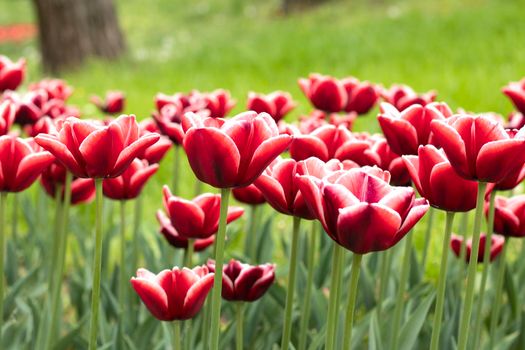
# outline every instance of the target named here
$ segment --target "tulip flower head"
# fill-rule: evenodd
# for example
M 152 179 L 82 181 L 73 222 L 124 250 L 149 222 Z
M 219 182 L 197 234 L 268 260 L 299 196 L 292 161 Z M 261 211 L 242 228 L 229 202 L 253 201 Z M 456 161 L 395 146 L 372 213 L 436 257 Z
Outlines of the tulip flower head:
M 224 266 L 222 284 L 222 297 L 227 300 L 232 301 L 241 301 L 252 302 L 262 297 L 271 286 L 275 279 L 275 264 L 250 265 L 245 264 L 231 258 L 229 263 Z M 210 271 L 215 272 L 215 261 L 209 260 L 207 264 Z
M 505 240 L 502 236 L 496 235 L 492 235 L 491 240 L 490 261 L 492 261 L 501 253 Z M 462 236 L 455 235 L 453 234 L 451 238 L 450 245 L 451 249 L 457 257 L 461 257 L 461 246 L 464 240 Z M 484 259 L 484 255 L 486 240 L 486 234 L 482 233 L 480 237 L 479 250 L 477 260 L 478 263 L 482 263 Z M 466 243 L 466 257 L 465 257 L 467 264 L 470 260 L 471 253 L 472 249 L 472 239 L 468 239 Z
M 44 90 L 47 94 L 49 99 L 57 99 L 65 101 L 71 96 L 73 92 L 73 88 L 67 84 L 64 80 L 56 79 L 44 79 L 36 83 L 30 84 L 29 91 L 33 91 Z
M 525 78 L 524 78 L 517 82 L 511 82 L 506 86 L 502 90 L 503 93 L 508 96 L 515 107 L 520 113 L 525 114 Z
M 191 200 L 188 200 L 172 195 L 168 187 L 164 185 L 163 190 L 163 199 L 164 207 L 170 219 L 173 226 L 180 235 L 187 238 L 196 239 L 202 239 L 207 238 L 217 233 L 219 220 L 221 197 L 219 194 L 204 193 Z M 227 224 L 239 218 L 244 213 L 244 209 L 237 207 L 229 207 L 227 215 Z
M 381 106 L 382 113 L 377 117 L 382 130 L 392 150 L 399 155 L 413 155 L 417 154 L 419 145 L 425 145 L 430 143 L 431 127 L 430 125 L 433 120 L 445 120 L 445 116 L 437 109 L 431 105 L 426 106 L 414 105 L 400 112 L 392 105 L 387 103 L 382 103 Z
M 7 56 L 0 55 L 0 92 L 3 92 L 7 90 L 16 90 L 22 82 L 24 78 L 25 74 L 26 64 L 25 59 L 21 59 L 16 62 L 12 62 Z
M 160 232 L 170 245 L 176 248 L 188 249 L 188 240 L 189 239 L 179 234 L 173 226 L 170 219 L 160 210 L 158 210 L 156 216 L 158 221 L 161 226 Z M 194 239 L 194 251 L 198 252 L 203 250 L 214 243 L 215 239 L 215 235 L 210 236 L 210 237 L 202 239 Z
M 128 200 L 137 198 L 140 194 L 147 181 L 155 174 L 158 169 L 158 164 L 149 165 L 147 161 L 144 160 L 134 159 L 129 166 L 119 177 L 104 179 L 103 184 L 103 192 L 106 197 L 116 200 Z
M 495 201 L 494 231 L 499 234 L 508 237 L 525 237 L 525 195 L 518 195 L 510 198 L 500 196 L 496 196 Z M 488 217 L 488 203 L 485 206 L 485 213 Z
M 0 135 L 4 135 L 9 132 L 15 120 L 15 116 L 16 108 L 15 104 L 11 101 L 7 100 L 2 101 L 4 102 L 0 102 Z
M 260 190 L 253 184 L 245 187 L 234 188 L 232 191 L 234 198 L 239 202 L 251 205 L 257 205 L 262 204 L 266 202 L 265 198 Z
M 212 92 L 206 93 L 201 93 L 195 90 L 192 94 L 192 98 L 195 104 L 202 103 L 204 109 L 209 112 L 209 117 L 214 118 L 224 118 L 234 107 L 236 102 L 231 97 L 230 93 L 227 90 L 219 89 Z
M 184 320 L 193 318 L 200 310 L 207 296 L 213 285 L 213 279 L 214 273 L 211 273 L 206 266 L 199 266 L 192 269 L 175 267 L 171 270 L 163 270 L 157 275 L 145 269 L 141 269 L 137 270 L 137 276 L 131 279 L 131 283 L 136 292 L 153 316 L 162 321 Z
M 258 113 L 268 113 L 277 123 L 288 113 L 297 106 L 289 93 L 281 91 L 276 91 L 266 95 L 258 94 L 251 91 L 248 96 L 247 110 L 252 110 Z
M 38 146 L 34 144 L 31 139 L 27 140 L 11 135 L 0 136 L 0 192 L 20 192 L 28 188 L 40 175 L 44 169 L 54 162 L 55 158 L 51 153 L 37 150 Z
M 225 188 L 244 187 L 252 183 L 276 157 L 286 150 L 292 141 L 292 137 L 288 135 L 280 135 L 275 121 L 266 113 L 245 112 L 226 121 L 210 118 L 202 118 L 194 113 L 187 113 L 183 118 L 183 127 L 186 133 L 183 144 L 191 167 L 198 179 L 216 188 Z
M 402 156 L 414 184 L 420 195 L 427 199 L 431 206 L 447 211 L 456 212 L 466 212 L 475 208 L 478 189 L 477 182 L 465 179 L 458 175 L 450 163 L 444 152 L 439 150 L 433 145 L 419 146 L 418 156 Z
M 125 97 L 122 91 L 108 91 L 103 101 L 99 96 L 93 96 L 90 101 L 97 106 L 102 112 L 114 115 L 115 114 L 120 114 L 124 110 L 125 104 Z
M 412 88 L 406 85 L 393 85 L 389 90 L 383 90 L 382 95 L 385 101 L 393 105 L 397 110 L 402 111 L 413 105 L 419 105 L 424 106 L 431 103 L 435 100 L 436 96 L 436 91 L 431 91 L 420 94 L 416 93 Z
M 513 136 L 508 133 L 502 125 L 483 115 L 476 116 L 470 115 L 457 115 L 444 120 L 435 120 L 430 124 L 434 141 L 443 148 L 452 166 L 459 175 L 467 179 L 488 182 L 500 182 L 514 169 L 525 162 L 525 127 Z
M 150 134 L 139 136 L 139 128 L 134 116 L 122 115 L 106 126 L 90 121 L 83 121 L 76 118 L 67 118 L 57 135 L 40 134 L 34 139 L 38 144 L 53 154 L 75 176 L 83 178 L 108 178 L 120 176 L 138 155 L 157 141 L 161 137 L 157 134 Z
M 353 77 L 348 77 L 341 81 L 347 94 L 347 103 L 344 109 L 347 112 L 354 112 L 360 115 L 368 113 L 375 105 L 379 97 L 379 90 L 373 85 L 367 81 L 361 82 L 357 79 Z
M 416 199 L 414 191 L 411 187 L 394 187 L 389 185 L 390 176 L 388 172 L 383 171 L 378 168 L 365 167 L 336 172 L 320 180 L 312 176 L 299 176 L 299 185 L 301 192 L 313 213 L 322 224 L 328 235 L 340 245 L 357 254 L 361 254 L 388 249 L 400 241 L 428 210 L 428 203 L 424 198 Z
M 345 108 L 348 102 L 348 95 L 342 82 L 335 78 L 318 74 L 310 74 L 308 79 L 301 78 L 298 82 L 301 89 L 306 96 L 310 101 L 314 107 L 322 111 L 331 113 L 334 112 L 340 112 Z
M 56 192 L 60 184 L 62 187 L 62 193 L 60 197 L 62 200 L 65 198 L 63 185 L 64 186 L 66 174 L 67 170 L 59 163 L 55 162 L 49 166 L 42 172 L 41 183 L 46 193 L 52 198 L 56 198 Z M 71 184 L 71 204 L 73 205 L 87 203 L 91 202 L 95 197 L 95 184 L 93 179 L 88 179 L 73 177 Z

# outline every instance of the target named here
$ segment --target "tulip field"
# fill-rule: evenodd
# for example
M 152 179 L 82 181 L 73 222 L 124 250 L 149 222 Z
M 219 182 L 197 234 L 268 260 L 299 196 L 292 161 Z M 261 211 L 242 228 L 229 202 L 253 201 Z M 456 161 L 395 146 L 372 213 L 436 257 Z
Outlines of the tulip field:
M 275 1 L 140 1 L 117 1 L 130 52 L 116 62 L 89 61 L 84 68 L 52 78 L 41 73 L 35 39 L 0 45 L 0 349 L 174 349 L 298 350 L 373 349 L 404 350 L 525 349 L 525 115 L 525 32 L 520 1 L 499 2 L 333 1 L 287 16 L 277 13 Z M 0 1 L 0 26 L 32 22 L 29 1 Z

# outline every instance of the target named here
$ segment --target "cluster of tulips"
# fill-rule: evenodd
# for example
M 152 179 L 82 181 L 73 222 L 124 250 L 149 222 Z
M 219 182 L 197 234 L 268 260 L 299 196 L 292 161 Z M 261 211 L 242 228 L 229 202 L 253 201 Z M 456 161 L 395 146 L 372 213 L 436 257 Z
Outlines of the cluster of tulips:
M 124 208 L 127 201 L 137 199 L 146 183 L 158 170 L 160 161 L 171 148 L 175 148 L 171 188 L 165 185 L 162 192 L 163 209 L 156 212 L 161 234 L 171 246 L 184 250 L 184 267 L 167 265 L 159 274 L 140 267 L 130 284 L 152 315 L 162 321 L 173 321 L 173 349 L 182 347 L 181 321 L 196 317 L 211 292 L 205 315 L 205 347 L 218 350 L 221 330 L 221 298 L 236 303 L 237 349 L 243 349 L 243 319 L 245 303 L 260 299 L 274 283 L 276 264 L 250 265 L 235 259 L 224 265 L 226 225 L 242 216 L 245 209 L 228 205 L 230 194 L 251 208 L 250 228 L 246 234 L 246 249 L 253 262 L 257 245 L 257 208 L 266 203 L 278 212 L 293 217 L 284 313 L 274 317 L 283 319 L 281 349 L 307 347 L 316 251 L 320 227 L 333 241 L 327 322 L 324 335 L 325 349 L 351 348 L 361 263 L 365 254 L 380 254 L 379 291 L 383 291 L 390 271 L 391 248 L 404 239 L 405 244 L 391 329 L 391 349 L 400 348 L 398 339 L 408 278 L 414 226 L 429 212 L 429 227 L 436 209 L 446 213 L 430 349 L 439 349 L 447 280 L 448 252 L 452 251 L 469 265 L 458 333 L 457 349 L 466 350 L 470 333 L 480 338 L 483 317 L 472 318 L 478 263 L 484 263 L 478 289 L 478 309 L 486 297 L 489 262 L 498 257 L 504 261 L 510 237 L 525 237 L 525 194 L 505 198 L 495 193 L 515 189 L 525 177 L 525 81 L 510 84 L 503 89 L 517 108 L 508 121 L 495 113 L 474 114 L 460 110 L 455 114 L 444 102 L 435 102 L 436 92 L 420 94 L 401 84 L 388 89 L 352 78 L 341 79 L 315 74 L 299 81 L 299 86 L 316 110 L 292 124 L 283 119 L 296 105 L 289 93 L 280 91 L 264 95 L 250 92 L 245 112 L 226 119 L 235 102 L 226 90 L 156 95 L 153 117 L 138 124 L 132 114 L 100 120 L 80 119 L 80 110 L 66 103 L 73 90 L 64 81 L 47 79 L 30 85 L 25 93 L 14 93 L 25 77 L 25 62 L 0 57 L 0 244 L 0 271 L 4 270 L 6 194 L 24 191 L 39 178 L 44 190 L 56 200 L 56 229 L 52 251 L 52 275 L 49 279 L 49 322 L 42 342 L 47 350 L 55 345 L 61 314 L 61 295 L 67 246 L 68 206 L 96 200 L 89 348 L 96 349 L 101 288 L 103 197 L 121 201 L 121 219 L 119 295 L 122 320 L 126 318 L 125 292 L 130 289 L 127 267 Z M 299 334 L 292 338 L 301 221 L 312 220 L 306 278 Z M 181 171 L 179 153 L 183 151 L 196 178 L 196 197 L 190 200 L 179 197 Z M 378 121 L 384 135 L 351 132 L 352 125 L 382 100 Z M 125 105 L 124 94 L 114 90 L 103 99 L 95 96 L 92 101 L 105 115 L 121 114 Z M 453 220 L 457 213 L 475 210 L 472 238 L 452 234 Z M 499 321 L 504 263 L 499 265 L 489 329 L 491 337 Z M 201 266 L 194 266 L 194 254 L 214 245 L 214 258 Z M 342 344 L 338 344 L 338 319 L 343 304 L 345 317 Z M 348 250 L 351 254 L 352 266 L 348 281 L 342 277 Z M 204 183 L 220 190 L 220 194 L 201 193 Z M 428 228 L 422 262 L 423 266 L 428 252 Z M 487 217 L 487 232 L 480 233 L 483 216 Z M 5 293 L 4 278 L 0 276 L 0 298 Z M 4 313 L 0 305 L 0 330 Z M 191 329 L 191 321 L 186 321 L 186 330 Z M 383 306 L 379 296 L 378 311 Z

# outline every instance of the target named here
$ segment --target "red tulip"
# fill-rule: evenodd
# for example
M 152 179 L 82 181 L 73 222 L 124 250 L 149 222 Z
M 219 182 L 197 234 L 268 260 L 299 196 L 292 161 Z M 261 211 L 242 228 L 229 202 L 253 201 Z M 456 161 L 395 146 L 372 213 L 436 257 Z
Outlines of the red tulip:
M 454 212 L 464 212 L 469 211 L 475 208 L 478 189 L 477 182 L 464 179 L 458 175 L 443 152 L 432 145 L 419 146 L 418 156 L 403 156 L 405 163 L 414 184 L 421 196 L 427 199 L 431 206 L 444 210 Z
M 209 110 L 209 117 L 214 118 L 224 118 L 235 105 L 235 101 L 231 97 L 229 92 L 223 89 L 219 89 L 212 92 L 206 93 L 192 92 L 196 95 L 198 100 L 203 101 L 204 109 Z
M 360 140 L 347 129 L 341 126 L 326 125 L 319 128 L 307 135 L 300 135 L 294 138 L 290 148 L 290 153 L 293 159 L 298 160 L 303 160 L 313 156 L 325 161 L 335 158 L 341 160 L 351 160 L 361 165 L 374 165 L 378 163 L 378 156 L 371 149 L 371 144 L 366 140 Z
M 88 178 L 107 178 L 121 175 L 137 155 L 159 140 L 159 134 L 150 134 L 139 137 L 139 130 L 134 116 L 123 115 L 105 126 L 89 121 L 82 121 L 76 118 L 66 118 L 58 135 L 39 134 L 35 139 L 38 144 L 55 155 L 60 162 L 77 177 Z
M 430 125 L 433 120 L 445 120 L 445 116 L 431 105 L 426 106 L 416 105 L 412 105 L 400 113 L 394 106 L 384 102 L 381 106 L 382 113 L 377 117 L 382 130 L 392 150 L 399 155 L 413 155 L 417 154 L 419 145 L 425 145 L 430 143 L 431 127 Z
M 508 96 L 515 107 L 519 112 L 525 114 L 525 78 L 524 78 L 517 82 L 511 82 L 506 86 L 502 90 L 503 93 Z
M 65 181 L 66 170 L 62 165 L 55 162 L 48 167 L 42 172 L 41 183 L 48 195 L 56 199 L 56 192 L 58 184 L 62 185 L 62 190 L 61 199 L 64 200 L 64 190 L 63 186 Z M 95 185 L 93 179 L 84 179 L 73 177 L 71 184 L 71 204 L 73 205 L 91 202 L 95 197 Z
M 111 91 L 106 94 L 105 100 L 103 100 L 98 96 L 93 96 L 90 101 L 97 106 L 102 112 L 110 114 L 120 114 L 124 110 L 125 104 L 125 98 L 124 94 L 120 91 Z
M 492 235 L 491 240 L 490 261 L 493 261 L 501 252 L 505 239 L 501 236 L 496 235 Z M 460 257 L 461 253 L 461 246 L 463 242 L 463 237 L 452 234 L 450 245 L 452 250 L 457 257 Z M 486 234 L 482 233 L 480 237 L 479 249 L 477 261 L 478 263 L 482 263 L 484 259 L 484 255 L 486 239 Z M 472 239 L 468 239 L 466 245 L 466 262 L 469 263 L 472 247 Z
M 154 317 L 162 321 L 184 320 L 193 318 L 200 310 L 207 296 L 213 285 L 213 279 L 214 273 L 209 272 L 206 266 L 199 266 L 192 269 L 175 267 L 171 270 L 164 270 L 156 275 L 145 269 L 141 269 L 137 270 L 137 277 L 131 278 L 131 284 L 145 305 Z
M 246 112 L 224 122 L 211 118 L 201 118 L 193 113 L 186 114 L 183 119 L 183 126 L 186 132 L 183 144 L 191 167 L 198 179 L 217 188 L 244 187 L 252 183 L 277 156 L 287 149 L 293 139 L 288 135 L 280 135 L 274 120 L 266 113 L 257 114 L 253 112 Z
M 32 91 L 25 94 L 21 96 L 15 93 L 4 94 L 5 99 L 12 101 L 16 106 L 15 123 L 22 125 L 33 124 L 43 116 L 42 109 L 43 106 L 48 99 L 47 93 L 41 90 L 39 91 Z
M 508 129 L 520 129 L 525 126 L 525 115 L 519 112 L 513 112 L 509 114 L 507 125 L 506 123 L 505 128 Z
M 35 83 L 31 84 L 29 87 L 29 91 L 43 90 L 47 92 L 49 99 L 57 99 L 65 101 L 71 96 L 73 92 L 73 88 L 67 84 L 64 80 L 56 79 L 45 79 Z
M 375 86 L 368 82 L 361 82 L 357 79 L 353 77 L 348 77 L 341 81 L 344 87 L 348 97 L 347 99 L 347 103 L 344 109 L 347 112 L 354 112 L 360 115 L 368 113 L 375 105 L 379 97 L 379 93 Z
M 519 195 L 509 198 L 500 196 L 496 196 L 495 201 L 494 231 L 501 235 L 509 237 L 525 237 L 525 195 Z M 485 206 L 485 215 L 488 216 L 489 207 L 487 203 Z
M 25 59 L 21 59 L 16 63 L 11 61 L 8 57 L 0 55 L 0 92 L 7 90 L 16 90 L 22 82 L 24 78 L 25 74 Z
M 250 265 L 245 264 L 231 258 L 229 263 L 224 266 L 222 282 L 222 297 L 227 300 L 232 301 L 241 301 L 252 302 L 262 297 L 271 286 L 275 279 L 275 264 Z M 215 272 L 215 261 L 209 260 L 207 264 L 210 271 Z
M 257 205 L 265 203 L 266 201 L 262 193 L 255 185 L 251 184 L 251 185 L 244 187 L 235 188 L 231 191 L 234 197 L 239 202 L 251 205 Z
M 326 112 L 340 112 L 347 106 L 348 100 L 347 94 L 342 82 L 332 77 L 318 74 L 310 74 L 309 79 L 299 79 L 298 83 L 303 92 L 315 108 L 319 109 Z
M 173 196 L 167 186 L 163 186 L 163 199 L 164 207 L 170 218 L 172 224 L 179 234 L 187 238 L 207 238 L 216 233 L 218 229 L 221 196 L 217 194 L 212 194 L 208 193 L 202 194 L 191 200 L 187 200 L 179 197 Z M 229 207 L 227 215 L 227 224 L 237 219 L 244 213 L 244 209 L 237 207 Z
M 436 94 L 433 90 L 422 94 L 418 94 L 410 87 L 406 85 L 394 85 L 388 90 L 384 90 L 382 94 L 385 101 L 395 106 L 396 110 L 402 111 L 409 107 L 413 105 L 419 105 L 424 106 L 433 102 L 436 98 Z
M 394 187 L 389 185 L 389 173 L 375 168 L 364 167 L 341 171 L 320 180 L 311 176 L 299 176 L 299 185 L 301 192 L 309 206 L 328 234 L 335 242 L 357 254 L 361 254 L 388 249 L 400 241 L 428 210 L 428 202 L 424 199 L 416 199 L 414 191 L 411 187 Z
M 265 95 L 250 92 L 248 96 L 247 110 L 252 110 L 258 113 L 266 112 L 277 122 L 281 120 L 284 116 L 294 108 L 295 108 L 296 104 L 289 93 L 280 91 L 275 91 L 275 92 Z
M 173 226 L 170 219 L 159 209 L 156 216 L 158 221 L 161 226 L 160 232 L 168 242 L 171 245 L 176 248 L 188 249 L 188 238 L 180 235 Z M 210 236 L 210 237 L 202 239 L 194 239 L 194 251 L 198 252 L 203 250 L 214 243 L 215 239 L 215 235 Z
M 525 129 L 521 129 L 514 137 L 509 136 L 501 124 L 492 121 L 485 116 L 457 115 L 444 121 L 436 120 L 431 123 L 434 140 L 443 148 L 452 166 L 460 176 L 470 180 L 476 180 L 486 182 L 498 182 L 504 179 L 516 166 L 525 163 Z
M 21 192 L 30 186 L 40 175 L 44 169 L 50 165 L 56 158 L 48 152 L 36 151 L 37 147 L 32 145 L 32 141 L 19 138 L 13 135 L 0 136 L 0 192 Z
M 103 184 L 103 192 L 106 197 L 116 200 L 125 200 L 134 199 L 138 197 L 147 181 L 158 169 L 158 164 L 149 165 L 147 161 L 143 160 L 135 159 L 133 161 L 119 177 L 104 179 Z
M 171 149 L 172 143 L 167 137 L 161 135 L 158 141 L 137 155 L 137 158 L 148 161 L 149 164 L 154 164 L 158 163 L 163 159 L 167 152 Z M 152 119 L 147 119 L 139 122 L 140 136 L 145 135 L 151 133 L 160 133 L 160 131 L 155 123 Z
M 8 100 L 4 100 L 6 101 L 0 102 L 0 135 L 4 135 L 9 132 L 15 120 L 16 107 L 14 103 Z
M 379 163 L 377 164 L 380 168 L 389 172 L 391 176 L 390 183 L 395 186 L 408 186 L 411 182 L 410 175 L 403 161 L 403 159 L 392 151 L 386 139 L 376 135 L 374 135 L 369 138 L 373 141 L 372 150 L 379 156 Z

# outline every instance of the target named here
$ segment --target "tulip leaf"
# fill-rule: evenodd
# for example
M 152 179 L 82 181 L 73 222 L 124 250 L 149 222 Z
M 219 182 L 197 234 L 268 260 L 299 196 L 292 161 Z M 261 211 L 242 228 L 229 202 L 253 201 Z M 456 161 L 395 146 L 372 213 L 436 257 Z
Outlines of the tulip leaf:
M 514 317 L 517 317 L 518 313 L 519 303 L 517 295 L 517 291 L 514 279 L 509 267 L 506 266 L 504 274 L 504 285 L 506 293 L 508 297 L 508 301 L 511 307 L 511 310 Z
M 375 309 L 372 313 L 369 326 L 369 344 L 368 349 L 370 350 L 374 350 L 378 349 L 379 350 L 383 349 L 381 333 L 381 330 L 378 319 L 377 309 Z
M 431 306 L 433 302 L 435 297 L 435 293 L 431 293 L 421 302 L 419 304 L 408 320 L 402 328 L 399 337 L 399 348 L 407 350 L 413 349 L 416 343 L 419 334 L 424 324 Z

